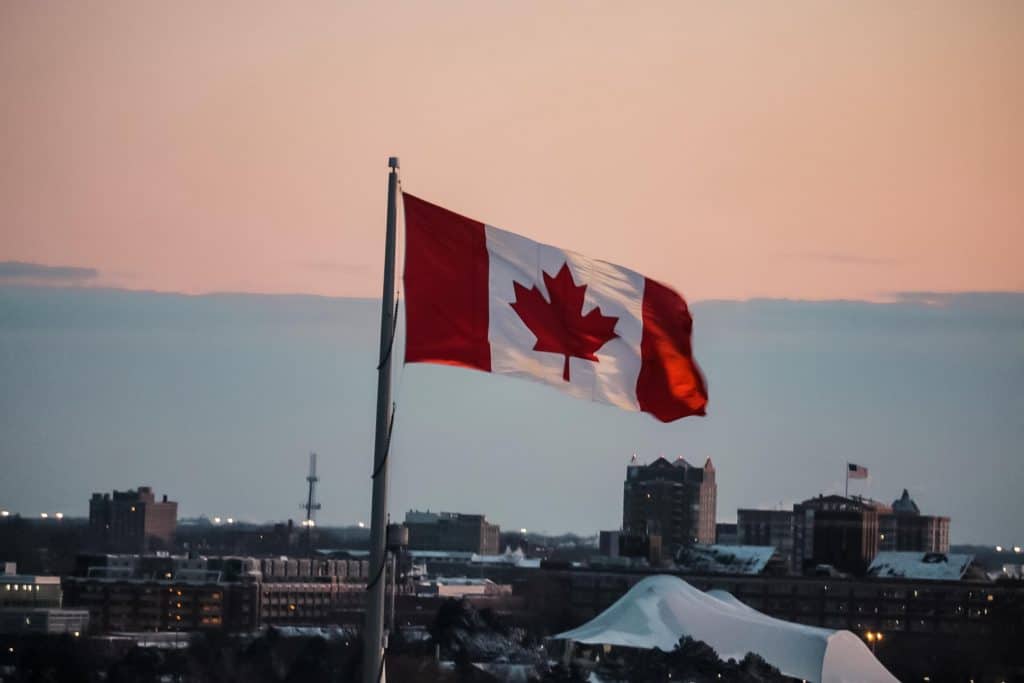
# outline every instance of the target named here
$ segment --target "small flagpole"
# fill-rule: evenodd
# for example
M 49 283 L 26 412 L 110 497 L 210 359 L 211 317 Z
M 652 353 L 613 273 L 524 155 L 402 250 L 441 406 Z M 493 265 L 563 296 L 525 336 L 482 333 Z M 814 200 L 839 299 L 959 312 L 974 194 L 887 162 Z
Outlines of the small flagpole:
M 848 494 L 849 486 L 849 462 L 845 467 L 845 498 L 849 498 L 849 492 Z
M 397 157 L 390 157 L 388 162 L 390 170 L 388 178 L 385 254 L 381 320 L 374 464 L 372 479 L 372 507 L 368 593 L 363 634 L 364 644 L 362 663 L 363 682 L 376 683 L 382 678 L 385 641 L 383 629 L 385 598 L 385 567 L 388 475 L 387 462 L 392 422 L 391 381 L 391 357 L 395 327 L 394 320 L 396 212 L 399 161 Z

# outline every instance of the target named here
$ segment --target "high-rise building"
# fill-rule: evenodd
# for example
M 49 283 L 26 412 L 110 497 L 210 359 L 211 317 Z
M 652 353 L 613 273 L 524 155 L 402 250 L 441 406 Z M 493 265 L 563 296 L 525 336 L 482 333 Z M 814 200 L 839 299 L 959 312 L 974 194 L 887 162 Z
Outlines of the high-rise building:
M 793 566 L 798 570 L 808 570 L 817 565 L 828 565 L 840 571 L 860 575 L 864 573 L 878 551 L 879 537 L 879 516 L 876 506 L 872 501 L 835 495 L 820 496 L 795 505 L 793 511 Z
M 430 550 L 471 552 L 481 554 L 498 554 L 499 548 L 500 526 L 486 522 L 485 515 L 442 512 L 436 513 L 411 510 L 406 514 L 405 521 L 409 536 L 408 549 L 413 550 Z
M 633 535 L 659 535 L 666 549 L 673 553 L 681 546 L 694 543 L 714 544 L 716 532 L 716 504 L 717 490 L 714 467 L 709 457 L 703 467 L 694 467 L 681 457 L 672 463 L 661 457 L 648 465 L 632 464 L 628 466 L 624 484 L 623 531 Z
M 101 550 L 119 552 L 141 552 L 166 549 L 172 545 L 177 523 L 177 502 L 169 501 L 165 494 L 161 501 L 157 501 L 151 487 L 145 486 L 133 491 L 115 491 L 111 494 L 94 493 L 90 499 L 89 512 L 89 527 L 93 545 Z
M 950 518 L 941 516 L 922 515 L 916 503 L 910 497 L 908 491 L 904 489 L 900 498 L 893 502 L 891 506 L 882 506 L 879 510 L 879 551 L 906 551 L 944 553 L 949 553 L 949 532 Z

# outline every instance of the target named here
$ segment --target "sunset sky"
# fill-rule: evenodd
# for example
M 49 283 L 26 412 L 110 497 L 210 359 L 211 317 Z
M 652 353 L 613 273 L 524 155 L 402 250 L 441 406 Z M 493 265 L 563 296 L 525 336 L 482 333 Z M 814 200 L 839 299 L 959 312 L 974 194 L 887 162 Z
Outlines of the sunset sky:
M 182 516 L 206 514 L 258 520 L 298 517 L 308 451 L 320 453 L 324 523 L 368 521 L 388 155 L 401 157 L 403 185 L 415 195 L 512 232 L 626 266 L 676 287 L 694 304 L 694 348 L 709 380 L 708 416 L 671 423 L 566 398 L 543 387 L 447 368 L 414 365 L 396 369 L 392 515 L 414 507 L 484 513 L 507 528 L 591 532 L 620 524 L 623 473 L 630 456 L 713 458 L 719 473 L 718 519 L 733 519 L 737 506 L 784 507 L 824 491 L 841 492 L 846 461 L 870 467 L 871 479 L 855 490 L 888 502 L 907 487 L 925 512 L 952 516 L 953 540 L 1024 545 L 1020 518 L 1024 431 L 1024 4 L 1018 0 L 708 2 L 343 2 L 8 0 L 0 3 L 0 379 L 0 507 L 22 513 L 85 514 L 89 492 L 147 485 L 180 501 Z
M 889 299 L 894 292 L 1023 290 L 1024 282 L 1024 2 L 1006 2 L 568 3 L 424 3 L 130 2 L 8 2 L 0 4 L 0 84 L 3 90 L 0 179 L 0 260 L 76 268 L 64 283 L 179 292 L 297 292 L 343 296 L 379 295 L 387 155 L 401 156 L 406 189 L 497 226 L 631 267 L 674 285 L 691 299 L 760 297 Z

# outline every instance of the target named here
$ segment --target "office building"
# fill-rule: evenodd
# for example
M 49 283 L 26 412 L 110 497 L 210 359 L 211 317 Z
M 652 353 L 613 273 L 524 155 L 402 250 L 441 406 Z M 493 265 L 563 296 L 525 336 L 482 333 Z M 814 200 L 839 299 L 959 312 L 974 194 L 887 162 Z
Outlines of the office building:
M 471 552 L 480 554 L 495 555 L 499 552 L 500 526 L 486 522 L 485 515 L 442 512 L 436 513 L 411 510 L 405 516 L 405 526 L 408 530 L 408 549 L 413 550 L 430 550 Z
M 714 544 L 716 532 L 716 503 L 717 489 L 713 464 L 709 457 L 703 467 L 694 467 L 681 457 L 672 463 L 661 457 L 648 465 L 632 464 L 628 466 L 624 484 L 623 531 L 632 536 L 644 536 L 659 535 L 666 551 L 673 552 L 681 546 L 693 543 Z
M 65 633 L 76 636 L 86 632 L 90 615 L 84 610 L 64 609 L 63 604 L 60 578 L 55 576 L 18 575 L 15 563 L 5 563 L 4 570 L 0 575 L 0 634 L 11 635 L 41 635 Z
M 819 496 L 794 505 L 793 514 L 794 533 L 793 544 L 793 566 L 803 572 L 814 571 L 816 567 L 826 565 L 838 571 L 862 576 L 878 551 L 879 537 L 879 516 L 876 505 L 872 501 L 835 495 Z

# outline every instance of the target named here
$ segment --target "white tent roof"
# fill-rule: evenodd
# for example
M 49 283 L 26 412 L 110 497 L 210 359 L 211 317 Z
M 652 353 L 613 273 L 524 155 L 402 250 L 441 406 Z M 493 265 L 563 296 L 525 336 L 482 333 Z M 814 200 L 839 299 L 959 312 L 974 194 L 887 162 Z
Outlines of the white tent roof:
M 683 635 L 708 643 L 722 659 L 741 659 L 749 652 L 754 652 L 788 676 L 818 683 L 898 683 L 896 679 L 882 666 L 858 637 L 848 631 L 835 631 L 788 622 L 770 617 L 750 608 L 725 591 L 702 592 L 676 576 L 661 575 L 644 578 L 608 609 L 584 625 L 554 637 L 589 644 L 607 644 L 644 649 L 673 650 Z

